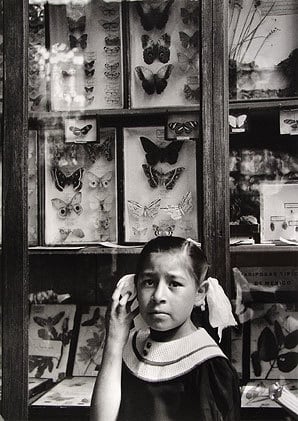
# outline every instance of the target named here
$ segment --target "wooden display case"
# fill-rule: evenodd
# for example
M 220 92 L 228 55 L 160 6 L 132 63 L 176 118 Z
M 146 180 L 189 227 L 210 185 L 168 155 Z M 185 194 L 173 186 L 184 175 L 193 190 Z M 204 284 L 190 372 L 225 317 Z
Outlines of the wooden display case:
M 51 289 L 59 293 L 68 292 L 71 296 L 70 303 L 76 305 L 105 306 L 119 277 L 132 271 L 135 266 L 140 249 L 138 241 L 127 246 L 125 236 L 124 197 L 123 128 L 152 127 L 168 126 L 174 128 L 173 124 L 197 121 L 195 140 L 186 140 L 196 144 L 196 170 L 191 223 L 197 225 L 193 231 L 201 242 L 211 268 L 211 275 L 217 277 L 231 298 L 235 298 L 231 267 L 272 266 L 272 260 L 279 266 L 297 266 L 297 250 L 294 246 L 273 244 L 238 245 L 230 248 L 229 173 L 230 151 L 244 149 L 269 149 L 282 140 L 278 130 L 279 109 L 297 108 L 298 102 L 291 90 L 285 97 L 273 98 L 229 99 L 228 3 L 217 0 L 177 1 L 175 12 L 179 18 L 180 9 L 186 6 L 199 9 L 197 20 L 181 24 L 172 40 L 175 50 L 169 63 L 155 62 L 154 72 L 169 83 L 164 91 L 171 88 L 172 77 L 179 82 L 180 96 L 169 92 L 165 101 L 140 101 L 139 92 L 147 98 L 141 78 L 150 79 L 152 74 L 140 69 L 132 72 L 128 70 L 151 65 L 140 61 L 149 40 L 135 40 L 132 52 L 122 46 L 129 46 L 128 21 L 131 12 L 126 2 L 121 5 L 119 20 L 95 15 L 100 22 L 102 39 L 99 48 L 109 47 L 106 51 L 109 57 L 108 66 L 101 68 L 99 57 L 90 54 L 85 57 L 83 72 L 78 71 L 79 77 L 88 80 L 76 97 L 71 87 L 80 83 L 72 78 L 77 68 L 55 67 L 57 84 L 67 85 L 62 103 L 48 84 L 46 61 L 37 61 L 41 50 L 35 46 L 43 44 L 48 48 L 59 41 L 60 33 L 57 29 L 61 23 L 63 41 L 75 43 L 84 51 L 84 30 L 90 28 L 93 37 L 88 39 L 95 51 L 94 32 L 96 28 L 80 19 L 84 15 L 69 14 L 66 5 L 58 6 L 46 4 L 43 13 L 40 8 L 44 2 L 32 1 L 3 0 L 3 28 L 5 69 L 3 101 L 3 206 L 2 269 L 3 281 L 3 367 L 2 412 L 5 419 L 88 419 L 88 408 L 28 407 L 28 339 L 29 309 L 27 297 L 29 293 Z M 117 220 L 117 242 L 126 247 L 120 248 L 103 246 L 94 242 L 74 244 L 44 245 L 44 214 L 39 211 L 37 245 L 28 247 L 28 183 L 30 176 L 28 157 L 28 128 L 37 132 L 37 147 L 38 157 L 44 158 L 44 136 L 46 128 L 57 124 L 63 131 L 66 119 L 76 119 L 66 126 L 68 135 L 83 137 L 90 121 L 81 124 L 77 119 L 83 116 L 92 121 L 96 120 L 97 131 L 111 127 L 116 129 L 115 161 L 117 165 L 114 179 L 117 189 L 117 209 L 113 217 Z M 270 408 L 267 413 L 255 408 L 252 412 L 243 411 L 243 419 L 282 419 L 286 412 Z M 38 175 L 38 206 L 41 211 L 45 199 L 44 182 L 45 166 L 39 158 Z M 234 114 L 237 128 L 242 125 L 239 116 L 247 114 L 247 133 L 231 133 L 229 146 L 229 114 Z M 192 67 L 197 69 L 199 78 L 183 80 L 182 68 L 187 73 Z M 230 356 L 232 346 L 230 333 L 226 331 L 222 345 Z M 294 148 L 293 136 L 284 135 L 285 150 Z M 71 107 L 66 106 L 64 101 L 80 101 L 80 95 L 84 95 L 84 112 L 78 102 Z M 91 98 L 99 94 L 99 84 L 107 81 L 103 99 Z M 92 70 L 108 74 L 92 84 Z M 160 67 L 171 65 L 180 66 L 180 70 L 173 73 L 167 68 L 159 72 Z M 184 59 L 190 43 L 196 43 L 196 50 Z M 152 31 L 154 42 L 159 42 L 161 33 Z M 41 66 L 39 77 L 33 72 L 38 62 Z M 124 36 L 113 33 L 124 27 Z M 255 230 L 252 235 L 257 243 L 259 231 Z M 55 32 L 55 37 L 51 36 L 51 17 Z M 138 25 L 139 35 L 147 30 Z M 200 32 L 198 40 L 192 38 L 196 31 Z M 260 145 L 260 136 L 269 139 Z M 107 36 L 111 45 L 102 44 Z M 56 44 L 56 54 L 63 55 Z M 147 202 L 138 201 L 143 209 Z M 179 31 L 189 36 L 181 38 Z M 161 175 L 168 171 L 160 167 Z M 183 196 L 178 195 L 177 206 Z M 175 197 L 168 205 L 175 205 Z M 117 81 L 116 92 L 113 78 Z M 134 96 L 130 102 L 131 89 Z M 81 61 L 76 59 L 74 67 Z M 183 136 L 187 136 L 185 125 Z M 158 88 L 154 85 L 155 96 Z

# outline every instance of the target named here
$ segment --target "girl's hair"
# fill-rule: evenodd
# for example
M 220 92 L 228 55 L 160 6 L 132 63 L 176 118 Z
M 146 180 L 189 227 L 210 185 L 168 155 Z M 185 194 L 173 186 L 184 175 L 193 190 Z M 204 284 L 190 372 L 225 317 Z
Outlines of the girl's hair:
M 208 268 L 207 260 L 201 248 L 194 242 L 190 240 L 187 240 L 181 237 L 167 236 L 160 236 L 151 240 L 145 245 L 140 254 L 136 270 L 136 279 L 138 279 L 139 275 L 143 270 L 146 261 L 151 253 L 163 253 L 161 252 L 173 253 L 180 252 L 185 254 L 188 258 L 185 263 L 188 264 L 190 272 L 198 286 L 202 283 L 205 278 Z

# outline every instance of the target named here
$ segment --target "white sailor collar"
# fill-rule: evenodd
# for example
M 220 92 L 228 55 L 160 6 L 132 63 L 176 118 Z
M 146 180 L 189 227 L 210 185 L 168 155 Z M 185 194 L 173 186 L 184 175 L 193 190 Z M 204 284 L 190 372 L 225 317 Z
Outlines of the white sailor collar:
M 155 382 L 169 380 L 182 375 L 190 371 L 196 366 L 211 358 L 218 357 L 227 358 L 217 344 L 203 328 L 199 328 L 198 330 L 184 337 L 168 342 L 156 342 L 151 339 L 149 329 L 143 329 L 138 331 L 134 329 L 131 332 L 123 353 L 123 360 L 129 370 L 137 377 L 146 381 Z

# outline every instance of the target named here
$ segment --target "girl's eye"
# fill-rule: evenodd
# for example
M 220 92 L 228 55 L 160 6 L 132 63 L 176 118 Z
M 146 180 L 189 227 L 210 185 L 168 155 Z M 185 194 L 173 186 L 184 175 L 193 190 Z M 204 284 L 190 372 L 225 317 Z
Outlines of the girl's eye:
M 143 285 L 147 287 L 149 286 L 149 287 L 153 286 L 154 282 L 153 280 L 149 279 L 144 279 L 142 282 Z
M 171 281 L 170 286 L 175 288 L 178 287 L 182 286 L 182 284 L 178 282 L 174 281 Z

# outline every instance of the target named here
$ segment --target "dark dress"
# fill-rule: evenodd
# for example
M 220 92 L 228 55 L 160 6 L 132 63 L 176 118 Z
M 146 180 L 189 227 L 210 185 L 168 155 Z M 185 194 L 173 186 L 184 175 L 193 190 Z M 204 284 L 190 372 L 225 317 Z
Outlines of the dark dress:
M 159 381 L 150 381 L 140 378 L 138 373 L 133 373 L 124 362 L 122 372 L 122 396 L 120 409 L 117 421 L 236 421 L 240 420 L 240 395 L 237 374 L 227 358 L 223 356 L 216 356 L 195 365 L 184 373 L 180 374 L 176 373 L 173 378 Z

